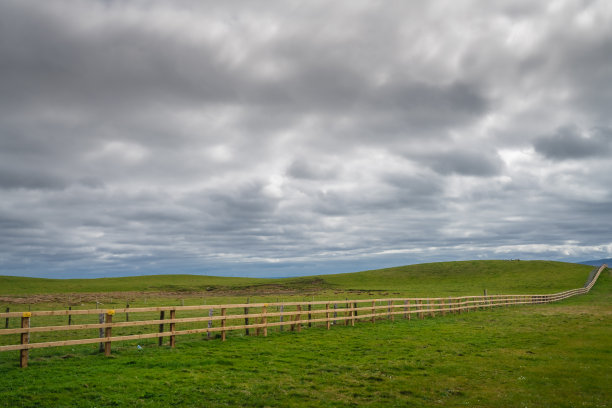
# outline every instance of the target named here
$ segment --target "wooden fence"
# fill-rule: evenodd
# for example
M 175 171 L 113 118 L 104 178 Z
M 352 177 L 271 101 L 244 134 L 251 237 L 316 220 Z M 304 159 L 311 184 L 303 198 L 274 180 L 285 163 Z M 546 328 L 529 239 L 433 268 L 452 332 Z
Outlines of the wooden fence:
M 459 297 L 366 299 L 299 302 L 149 307 L 99 310 L 60 310 L 0 313 L 0 319 L 21 318 L 20 328 L 0 329 L 0 335 L 20 335 L 19 344 L 0 345 L 0 351 L 19 351 L 20 367 L 26 367 L 28 363 L 28 350 L 33 349 L 98 343 L 108 357 L 111 353 L 112 342 L 157 338 L 159 346 L 167 336 L 170 346 L 175 347 L 177 336 L 202 333 L 218 333 L 224 342 L 228 332 L 242 330 L 248 335 L 251 329 L 258 335 L 267 336 L 269 327 L 278 327 L 281 331 L 287 325 L 291 331 L 301 331 L 302 326 L 325 325 L 328 330 L 335 324 L 354 325 L 356 321 L 367 321 L 372 323 L 381 318 L 393 320 L 398 316 L 405 319 L 431 317 L 453 313 L 460 313 L 505 306 L 550 303 L 589 292 L 607 265 L 602 265 L 584 287 L 554 294 L 502 295 L 467 296 Z M 86 330 L 99 329 L 99 337 L 30 343 L 30 333 Z M 68 317 L 70 325 L 46 325 L 31 327 L 31 323 L 37 317 Z M 113 331 L 143 326 L 154 327 L 155 331 L 146 333 L 113 335 Z M 73 316 L 88 316 L 98 317 L 98 323 L 72 324 Z M 148 314 L 159 313 L 159 319 L 133 320 L 133 314 Z M 176 317 L 180 313 L 201 314 L 202 310 L 208 312 L 206 316 Z M 113 321 L 113 317 L 125 313 L 125 321 Z M 191 325 L 197 327 L 178 330 L 179 325 Z M 207 327 L 197 326 L 205 322 Z

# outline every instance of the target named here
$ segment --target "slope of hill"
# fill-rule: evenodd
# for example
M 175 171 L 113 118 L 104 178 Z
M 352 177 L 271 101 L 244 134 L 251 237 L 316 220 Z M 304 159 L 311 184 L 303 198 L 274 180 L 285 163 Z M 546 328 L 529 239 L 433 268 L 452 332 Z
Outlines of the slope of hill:
M 547 261 L 487 261 L 444 262 L 412 265 L 362 272 L 279 279 L 234 278 L 191 275 L 169 275 L 92 279 L 71 279 L 65 280 L 0 276 L 0 295 L 22 295 L 56 293 L 115 292 L 171 292 L 186 295 L 205 292 L 209 294 L 221 296 L 235 294 L 269 295 L 306 292 L 329 296 L 332 292 L 358 292 L 366 296 L 421 296 L 467 294 L 480 294 L 485 288 L 490 293 L 550 293 L 583 286 L 592 267 L 584 265 Z

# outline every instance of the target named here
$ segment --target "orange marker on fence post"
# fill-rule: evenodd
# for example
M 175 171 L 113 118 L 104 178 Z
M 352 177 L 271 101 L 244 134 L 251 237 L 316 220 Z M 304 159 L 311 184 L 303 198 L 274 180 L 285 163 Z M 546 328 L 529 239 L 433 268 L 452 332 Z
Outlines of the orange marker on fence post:
M 24 368 L 28 366 L 28 362 L 29 350 L 27 349 L 20 349 L 20 367 Z M 21 320 L 21 328 L 30 328 L 30 322 L 31 312 L 23 312 Z M 24 345 L 29 343 L 29 332 L 21 333 L 21 344 Z
M 112 324 L 112 317 L 115 313 L 115 310 L 110 309 L 112 310 L 107 310 L 105 318 L 105 323 L 108 324 Z M 105 356 L 110 356 L 111 354 L 111 341 L 107 340 L 104 344 Z M 112 327 L 107 326 L 105 329 L 105 337 L 109 339 L 112 335 Z

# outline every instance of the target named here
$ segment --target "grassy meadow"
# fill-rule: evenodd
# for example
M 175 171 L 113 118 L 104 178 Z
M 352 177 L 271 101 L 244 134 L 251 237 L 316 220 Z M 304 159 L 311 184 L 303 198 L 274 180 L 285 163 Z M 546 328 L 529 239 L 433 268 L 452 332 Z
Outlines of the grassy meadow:
M 0 307 L 9 307 L 13 310 L 42 310 L 55 307 L 94 308 L 97 300 L 102 307 L 123 307 L 127 301 L 132 307 L 158 305 L 244 303 L 248 297 L 252 302 L 359 298 L 480 295 L 486 288 L 489 294 L 527 294 L 552 293 L 583 286 L 593 266 L 547 261 L 462 261 L 421 264 L 361 272 L 279 279 L 267 279 L 201 276 L 193 275 L 161 275 L 141 277 L 86 279 L 49 279 L 0 276 Z
M 322 325 L 297 332 L 271 330 L 266 338 L 234 333 L 224 342 L 200 336 L 178 336 L 176 348 L 158 347 L 155 341 L 141 342 L 142 350 L 133 342 L 113 344 L 113 357 L 101 356 L 92 345 L 31 350 L 29 368 L 20 370 L 16 352 L 0 352 L 0 406 L 11 407 L 165 407 L 171 405 L 185 407 L 239 406 L 252 407 L 458 406 L 491 407 L 609 407 L 612 403 L 612 277 L 607 269 L 589 294 L 552 304 L 504 308 L 431 318 L 357 323 L 355 327 L 336 325 L 328 332 Z M 417 265 L 366 272 L 279 280 L 245 280 L 225 278 L 194 277 L 191 283 L 188 277 L 165 279 L 181 297 L 154 297 L 164 280 L 124 278 L 86 281 L 62 286 L 45 285 L 45 280 L 28 280 L 33 286 L 6 290 L 2 279 L 0 295 L 28 296 L 40 295 L 64 288 L 64 293 L 83 293 L 121 291 L 120 279 L 127 279 L 124 291 L 150 291 L 149 303 L 169 304 L 207 301 L 221 303 L 244 300 L 245 295 L 258 299 L 283 299 L 412 296 L 442 296 L 480 294 L 485 287 L 489 293 L 551 293 L 582 286 L 592 268 L 588 266 L 540 261 L 473 261 Z M 54 306 L 50 301 L 29 304 L 12 302 L 4 296 L 6 307 L 39 309 Z

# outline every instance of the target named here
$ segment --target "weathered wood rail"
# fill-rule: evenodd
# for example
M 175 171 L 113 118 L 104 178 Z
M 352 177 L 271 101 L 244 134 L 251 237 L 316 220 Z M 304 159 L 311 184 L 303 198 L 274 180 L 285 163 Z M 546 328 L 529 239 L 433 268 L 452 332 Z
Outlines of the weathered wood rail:
M 20 351 L 19 359 L 21 367 L 28 366 L 28 351 L 32 349 L 101 343 L 106 355 L 110 355 L 112 342 L 157 338 L 161 346 L 163 337 L 170 337 L 169 345 L 174 348 L 177 336 L 191 334 L 220 332 L 223 342 L 228 331 L 245 330 L 249 335 L 249 329 L 255 329 L 257 335 L 267 336 L 268 328 L 289 326 L 292 331 L 300 331 L 303 325 L 324 324 L 329 330 L 333 324 L 355 325 L 356 321 L 369 321 L 373 323 L 378 319 L 385 318 L 392 320 L 398 315 L 406 319 L 430 317 L 440 314 L 469 312 L 475 310 L 517 305 L 550 303 L 589 292 L 607 265 L 603 264 L 584 287 L 553 294 L 503 295 L 464 296 L 460 297 L 362 299 L 301 302 L 259 303 L 183 306 L 169 306 L 136 308 L 72 310 L 60 310 L 0 313 L 0 319 L 21 318 L 21 323 L 19 328 L 0 329 L 0 335 L 20 335 L 20 344 L 0 345 L 0 351 Z M 100 337 L 30 343 L 31 333 L 85 330 L 100 329 Z M 31 327 L 31 321 L 38 317 L 66 316 L 70 318 L 81 315 L 94 315 L 100 318 L 99 323 L 59 325 L 50 325 Z M 142 326 L 159 327 L 158 331 L 139 334 L 113 335 L 113 329 L 129 328 Z M 127 313 L 131 316 L 140 313 L 160 313 L 160 319 L 128 320 Z M 177 318 L 177 313 L 207 311 L 209 315 Z M 206 322 L 207 326 L 178 330 L 177 325 L 195 324 Z M 126 322 L 113 322 L 113 315 L 126 313 Z M 213 315 L 214 310 L 221 311 L 217 316 Z M 242 321 L 246 324 L 228 324 Z M 220 322 L 217 326 L 213 326 L 213 322 Z

